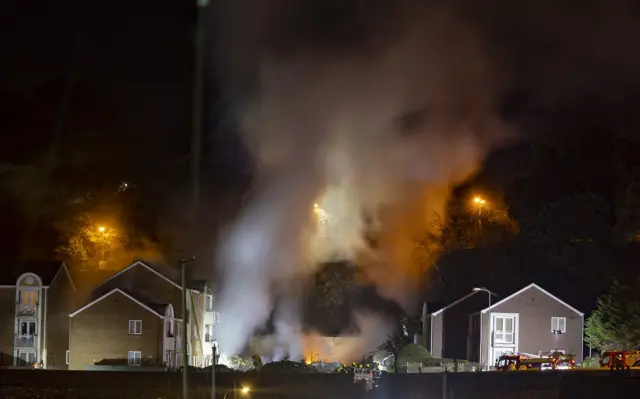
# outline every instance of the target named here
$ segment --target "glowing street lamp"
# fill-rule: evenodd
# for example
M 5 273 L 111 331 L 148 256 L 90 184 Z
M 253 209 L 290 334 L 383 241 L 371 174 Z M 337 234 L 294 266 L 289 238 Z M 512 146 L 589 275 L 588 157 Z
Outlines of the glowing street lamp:
M 99 226 L 98 229 L 99 232 L 104 233 L 106 229 L 105 226 Z
M 239 389 L 236 389 L 236 382 L 234 379 L 233 397 L 235 399 L 238 393 L 242 396 L 247 396 L 251 393 L 251 388 L 248 386 L 244 386 Z M 228 391 L 224 393 L 223 399 L 227 399 L 227 396 L 230 391 Z
M 475 198 L 474 196 L 473 202 L 477 205 L 478 209 L 478 214 L 481 214 L 482 209 L 485 204 L 486 204 L 486 200 L 478 196 L 476 196 Z

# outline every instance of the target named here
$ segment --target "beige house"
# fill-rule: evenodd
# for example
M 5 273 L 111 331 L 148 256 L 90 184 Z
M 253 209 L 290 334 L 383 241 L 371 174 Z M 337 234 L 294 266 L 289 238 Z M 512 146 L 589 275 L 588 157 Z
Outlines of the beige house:
M 0 276 L 0 366 L 25 367 L 33 367 L 36 363 L 39 367 L 66 369 L 65 357 L 68 346 L 68 330 L 67 315 L 69 311 L 70 298 L 74 295 L 76 289 L 64 262 L 27 261 L 6 269 L 9 273 Z
M 94 289 L 89 302 L 68 316 L 69 333 L 69 368 L 74 370 L 93 369 L 116 366 L 177 368 L 183 365 L 181 341 L 182 323 L 185 318 L 181 311 L 181 288 L 171 270 L 160 270 L 142 262 L 138 261 L 109 277 Z M 210 364 L 211 346 L 213 323 L 217 319 L 213 310 L 213 300 L 205 285 L 190 287 L 187 294 L 187 341 L 188 365 L 202 367 Z

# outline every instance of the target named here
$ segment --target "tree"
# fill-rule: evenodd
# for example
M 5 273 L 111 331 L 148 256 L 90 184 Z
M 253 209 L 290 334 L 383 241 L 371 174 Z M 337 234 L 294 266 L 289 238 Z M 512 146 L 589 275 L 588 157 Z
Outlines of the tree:
M 616 243 L 623 245 L 631 241 L 640 242 L 640 182 L 632 182 L 625 190 L 618 202 L 616 209 L 616 224 L 614 227 L 614 239 Z
M 518 223 L 509 217 L 507 209 L 493 208 L 478 210 L 469 206 L 465 196 L 466 205 L 462 200 L 454 200 L 449 207 L 446 219 L 436 213 L 433 214 L 430 225 L 420 236 L 415 239 L 414 256 L 425 272 L 432 268 L 437 272 L 439 280 L 443 283 L 442 273 L 437 262 L 442 256 L 456 251 L 501 245 L 510 242 L 518 234 L 519 228 Z
M 397 371 L 399 366 L 401 370 L 404 365 L 405 368 L 408 363 L 423 363 L 432 357 L 428 350 L 421 345 L 417 344 L 408 344 L 401 349 L 397 357 L 396 362 L 396 369 Z
M 579 250 L 605 248 L 611 243 L 612 233 L 612 220 L 609 207 L 605 201 L 598 197 L 589 193 L 582 193 L 554 201 L 547 204 L 533 217 L 522 221 L 522 233 L 519 241 L 527 246 L 531 246 L 540 252 L 548 256 L 556 263 L 569 265 L 571 260 Z
M 64 256 L 73 260 L 86 264 L 96 265 L 100 267 L 102 262 L 105 262 L 118 256 L 118 251 L 124 250 L 128 243 L 128 237 L 125 231 L 112 222 L 106 223 L 90 213 L 82 213 L 72 218 L 56 223 L 56 228 L 62 237 L 62 241 L 56 250 Z
M 350 287 L 353 282 L 356 270 L 356 266 L 350 262 L 346 261 L 335 261 L 326 263 L 321 265 L 315 277 L 312 295 L 312 301 L 316 307 L 329 313 L 335 313 L 342 309 L 348 301 Z
M 586 342 L 593 348 L 601 351 L 610 350 L 640 349 L 640 294 L 638 290 L 640 286 L 638 281 L 632 286 L 622 285 L 615 279 L 608 292 L 598 297 L 596 310 L 588 318 L 585 325 Z
M 411 336 L 415 334 L 419 330 L 418 321 L 415 319 L 402 318 L 396 330 L 383 344 L 378 347 L 379 350 L 388 352 L 392 354 L 394 360 L 393 367 L 393 371 L 398 371 L 398 366 L 402 366 L 403 362 L 405 366 L 407 362 L 422 362 L 421 351 L 414 347 L 420 347 L 426 352 L 428 357 L 431 357 L 427 350 L 420 345 L 414 344 L 412 342 Z M 421 352 L 416 354 L 416 350 Z M 412 359 L 419 359 L 420 360 L 409 360 Z M 410 349 L 405 350 L 408 346 Z

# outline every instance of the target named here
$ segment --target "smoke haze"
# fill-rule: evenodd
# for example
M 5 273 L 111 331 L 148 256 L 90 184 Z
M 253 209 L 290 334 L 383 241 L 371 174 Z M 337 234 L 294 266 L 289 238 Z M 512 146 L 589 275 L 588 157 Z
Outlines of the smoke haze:
M 303 358 L 304 347 L 300 314 L 304 288 L 318 263 L 333 259 L 351 259 L 364 269 L 369 283 L 377 285 L 379 293 L 408 309 L 415 305 L 413 295 L 421 273 L 412 258 L 414 239 L 434 212 L 442 213 L 451 185 L 472 174 L 490 148 L 510 135 L 494 110 L 501 89 L 500 70 L 492 61 L 476 28 L 452 9 L 425 5 L 415 1 L 397 1 L 392 8 L 383 2 L 272 1 L 267 8 L 264 1 L 236 0 L 220 7 L 224 60 L 218 67 L 235 103 L 244 138 L 258 165 L 253 198 L 219 242 L 217 265 L 222 268 L 220 306 L 223 317 L 216 333 L 223 353 L 240 353 L 253 332 L 265 324 L 275 306 L 276 339 L 281 343 L 277 357 Z M 363 343 L 382 338 L 372 336 L 390 328 L 379 318 L 358 315 Z M 323 33 L 308 28 L 324 15 L 334 24 Z M 317 212 L 327 213 L 327 223 L 318 223 Z M 352 7 L 330 7 L 341 2 Z

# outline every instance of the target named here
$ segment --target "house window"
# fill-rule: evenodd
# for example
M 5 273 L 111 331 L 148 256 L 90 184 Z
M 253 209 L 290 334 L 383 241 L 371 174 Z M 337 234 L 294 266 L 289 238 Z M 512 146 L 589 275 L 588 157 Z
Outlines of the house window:
M 197 356 L 193 356 L 192 361 L 192 366 L 197 367 L 198 367 L 198 358 Z
M 129 351 L 128 354 L 128 365 L 131 366 L 140 366 L 141 364 L 141 352 L 139 351 Z
M 65 364 L 69 365 L 70 361 L 70 354 L 69 350 L 66 350 L 65 359 Z
M 551 331 L 554 332 L 558 331 L 561 333 L 566 333 L 566 318 L 564 317 L 552 317 L 551 320 Z
M 499 344 L 513 344 L 515 336 L 514 331 L 514 318 L 506 316 L 496 316 L 494 323 L 494 343 Z
M 212 342 L 212 325 L 210 324 L 206 324 L 205 327 L 205 342 Z
M 213 296 L 211 295 L 205 295 L 205 309 L 208 313 L 209 312 L 213 311 Z
M 140 335 L 142 332 L 142 321 L 140 320 L 129 320 L 129 335 Z
M 169 338 L 173 337 L 173 321 L 171 320 L 167 320 L 166 325 L 166 337 L 170 337 Z
M 193 338 L 195 339 L 199 339 L 198 329 L 194 325 L 193 332 Z
M 37 304 L 38 292 L 32 289 L 30 290 L 21 290 L 19 301 L 20 304 L 25 305 L 31 307 L 35 307 Z

